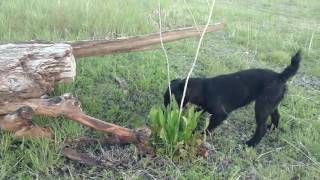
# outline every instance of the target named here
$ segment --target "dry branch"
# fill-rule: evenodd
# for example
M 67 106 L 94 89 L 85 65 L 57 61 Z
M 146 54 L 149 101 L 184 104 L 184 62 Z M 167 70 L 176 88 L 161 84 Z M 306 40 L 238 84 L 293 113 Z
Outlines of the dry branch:
M 153 45 L 160 45 L 160 41 L 159 33 L 154 33 L 152 34 L 139 36 L 122 38 L 113 40 L 90 40 L 84 41 L 68 42 L 73 48 L 73 52 L 75 57 L 79 57 L 96 56 L 110 54 L 114 53 L 127 52 L 138 51 L 146 49 Z M 163 42 L 168 42 L 195 36 L 200 35 L 199 31 L 203 31 L 204 26 L 199 26 L 198 29 L 193 27 L 184 28 L 163 32 L 162 35 Z M 209 25 L 206 32 L 213 32 L 217 31 L 221 29 L 225 26 L 224 23 L 218 23 Z
M 70 148 L 68 148 L 64 147 L 61 152 L 62 154 L 72 160 L 77 161 L 80 163 L 88 165 L 92 165 L 97 166 L 101 165 L 102 163 L 98 158 L 94 157 L 91 156 L 85 153 L 78 153 L 77 151 Z
M 134 143 L 139 147 L 144 148 L 145 144 L 151 133 L 151 131 L 147 128 L 138 128 L 133 130 L 100 120 L 93 117 L 89 116 L 82 112 L 79 101 L 76 100 L 72 95 L 68 94 L 63 94 L 65 95 L 53 97 L 49 99 L 28 99 L 23 101 L 17 102 L 4 102 L 0 103 L 0 114 L 3 114 L 3 112 L 14 112 L 18 109 L 25 106 L 29 107 L 33 109 L 35 115 L 43 115 L 53 117 L 63 116 L 70 119 L 78 122 L 96 130 L 102 131 L 107 133 L 111 135 L 110 140 L 118 144 Z
M 117 172 L 121 169 L 126 168 L 128 168 L 129 165 L 128 162 L 124 161 L 124 162 L 120 159 L 114 160 L 107 158 L 104 155 L 96 156 L 93 155 L 88 153 L 81 153 L 76 151 L 78 150 L 74 150 L 68 147 L 64 147 L 61 151 L 61 154 L 65 156 L 71 160 L 76 161 L 80 163 L 85 165 L 96 166 L 102 168 L 107 168 Z

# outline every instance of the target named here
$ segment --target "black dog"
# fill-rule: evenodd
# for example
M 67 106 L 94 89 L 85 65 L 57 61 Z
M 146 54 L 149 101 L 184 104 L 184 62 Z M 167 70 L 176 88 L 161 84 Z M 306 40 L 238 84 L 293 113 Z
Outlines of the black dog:
M 236 109 L 249 104 L 250 102 L 255 101 L 255 105 L 256 131 L 252 138 L 245 143 L 249 146 L 253 146 L 257 145 L 265 134 L 267 129 L 266 122 L 269 116 L 271 116 L 272 123 L 276 129 L 279 123 L 279 119 L 280 115 L 278 109 L 278 105 L 283 98 L 287 88 L 286 83 L 288 79 L 295 75 L 299 67 L 299 64 L 301 60 L 301 52 L 299 51 L 291 58 L 291 64 L 285 68 L 283 72 L 279 73 L 266 69 L 253 69 L 245 70 L 230 74 L 222 75 L 211 78 L 190 78 L 188 84 L 185 98 L 183 104 L 184 107 L 188 102 L 199 106 L 204 111 L 206 111 L 211 114 L 209 125 L 207 130 L 211 131 L 219 125 L 222 121 L 226 119 L 229 113 Z M 185 83 L 185 79 L 177 79 L 171 81 L 172 96 L 173 94 L 179 106 L 181 101 Z M 169 91 L 168 88 L 164 96 L 164 103 L 166 107 L 170 102 Z

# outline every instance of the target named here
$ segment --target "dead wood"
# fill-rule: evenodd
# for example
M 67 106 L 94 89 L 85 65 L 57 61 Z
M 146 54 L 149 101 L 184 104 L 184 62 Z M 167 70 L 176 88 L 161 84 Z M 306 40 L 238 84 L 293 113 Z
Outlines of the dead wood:
M 62 154 L 70 159 L 78 162 L 84 164 L 89 165 L 93 165 L 98 166 L 96 165 L 101 165 L 102 163 L 98 158 L 91 156 L 86 153 L 78 153 L 77 151 L 70 148 L 64 147 L 61 151 Z
M 86 165 L 95 166 L 102 168 L 106 168 L 110 169 L 114 171 L 118 171 L 122 169 L 128 168 L 129 165 L 128 162 L 119 160 L 115 161 L 114 160 L 105 158 L 103 155 L 98 157 L 88 153 L 81 153 L 76 150 L 72 149 L 68 147 L 64 147 L 61 151 L 61 154 L 69 159 Z
M 72 54 L 72 47 L 67 44 L 48 44 L 26 43 L 19 43 L 17 44 L 6 44 L 0 45 L 0 102 L 9 101 L 17 101 L 29 98 L 37 98 L 52 91 L 55 83 L 60 82 L 70 82 L 75 78 L 76 72 L 76 67 L 74 57 Z
M 99 131 L 105 132 L 110 135 L 109 137 L 109 141 L 114 143 L 121 144 L 132 143 L 136 144 L 140 151 L 144 151 L 145 146 L 148 139 L 151 133 L 151 130 L 145 127 L 134 129 L 130 129 L 100 120 L 90 116 L 83 113 L 80 107 L 80 102 L 76 99 L 70 94 L 63 94 L 65 95 L 53 97 L 48 99 L 28 99 L 20 102 L 0 103 L 0 110 L 7 112 L 14 112 L 15 110 L 25 106 L 31 107 L 34 111 L 34 115 L 38 115 L 54 117 L 63 116 L 70 119 L 78 122 L 84 125 Z
M 0 115 L 0 129 L 3 130 L 14 132 L 15 137 L 42 137 L 51 138 L 52 134 L 50 130 L 46 128 L 39 127 L 32 124 L 31 120 L 34 113 L 33 109 L 28 106 L 23 106 L 13 112 L 4 115 Z
M 68 42 L 73 48 L 73 52 L 74 56 L 78 58 L 82 57 L 95 56 L 107 55 L 108 54 L 126 52 L 139 51 L 143 50 L 148 49 L 153 45 L 160 45 L 160 38 L 159 33 L 152 33 L 154 34 L 142 35 L 143 36 L 125 37 L 121 38 L 112 40 L 88 40 L 82 41 Z M 204 25 L 197 28 L 193 27 L 184 28 L 163 32 L 162 35 L 163 42 L 169 42 L 181 39 L 195 36 L 200 35 L 204 28 Z M 222 29 L 226 25 L 223 23 L 218 23 L 207 26 L 207 32 L 214 32 Z

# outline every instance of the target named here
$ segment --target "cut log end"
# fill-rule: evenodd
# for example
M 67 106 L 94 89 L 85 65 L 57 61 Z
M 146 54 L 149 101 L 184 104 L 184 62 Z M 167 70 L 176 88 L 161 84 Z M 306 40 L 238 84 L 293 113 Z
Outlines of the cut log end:
M 76 73 L 76 66 L 74 57 L 72 53 L 72 49 L 71 45 L 58 43 L 53 44 L 23 43 L 16 44 L 6 44 L 0 45 L 0 102 L 9 101 L 16 101 L 31 98 L 37 98 L 52 91 L 55 83 L 60 82 L 69 82 L 74 80 Z

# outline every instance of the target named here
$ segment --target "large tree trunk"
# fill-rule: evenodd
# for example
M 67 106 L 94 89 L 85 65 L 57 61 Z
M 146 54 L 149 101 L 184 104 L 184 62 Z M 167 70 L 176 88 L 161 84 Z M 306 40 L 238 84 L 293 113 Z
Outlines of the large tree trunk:
M 51 91 L 56 82 L 60 82 L 73 81 L 76 74 L 76 69 L 75 60 L 72 51 L 72 47 L 67 44 L 25 44 L 8 44 L 0 45 L 0 102 L 7 101 L 17 101 L 28 98 L 37 98 Z

